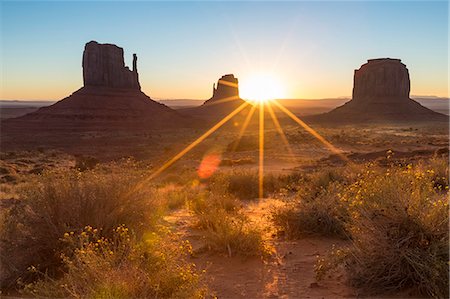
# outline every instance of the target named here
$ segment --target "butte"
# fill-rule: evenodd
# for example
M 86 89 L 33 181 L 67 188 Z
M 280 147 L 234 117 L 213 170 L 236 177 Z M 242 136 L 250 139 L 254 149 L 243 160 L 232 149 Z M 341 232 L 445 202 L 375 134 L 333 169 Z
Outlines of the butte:
M 378 59 L 371 59 L 354 72 L 354 83 L 352 97 L 350 101 L 339 107 L 327 113 L 304 118 L 313 121 L 344 123 L 377 123 L 384 122 L 389 123 L 422 122 L 448 122 L 448 116 L 433 111 L 421 105 L 410 98 L 410 82 L 409 71 L 400 59 L 382 58 Z

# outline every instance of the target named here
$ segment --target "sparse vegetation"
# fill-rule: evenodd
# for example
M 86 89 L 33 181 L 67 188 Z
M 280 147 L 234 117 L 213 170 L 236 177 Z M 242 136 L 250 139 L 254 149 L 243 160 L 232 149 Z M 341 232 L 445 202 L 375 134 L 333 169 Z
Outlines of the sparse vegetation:
M 24 293 L 39 297 L 108 298 L 200 298 L 204 297 L 206 290 L 200 283 L 200 277 L 196 270 L 194 265 L 184 261 L 184 257 L 192 252 L 189 242 L 182 242 L 180 246 L 168 232 L 156 232 L 144 234 L 141 241 L 122 224 L 112 231 L 111 238 L 102 237 L 98 230 L 88 226 L 80 233 L 76 235 L 65 233 L 62 242 L 73 251 L 61 254 L 62 264 L 65 270 L 63 275 L 55 280 L 45 273 L 38 273 L 39 281 L 25 285 Z M 32 266 L 28 268 L 30 272 L 37 272 L 36 267 Z
M 124 223 L 138 235 L 152 227 L 158 217 L 159 203 L 152 200 L 152 188 L 143 188 L 136 190 L 130 195 L 129 192 L 141 175 L 130 165 L 120 165 L 121 171 L 104 171 L 100 170 L 80 172 L 76 170 L 60 172 L 48 172 L 33 178 L 19 193 L 20 200 L 4 213 L 4 221 L 1 239 L 2 286 L 13 286 L 20 277 L 24 282 L 34 279 L 34 275 L 27 272 L 27 267 L 33 265 L 40 271 L 53 276 L 60 274 L 61 264 L 59 254 L 65 246 L 60 239 L 66 232 L 78 233 L 86 226 L 91 226 L 100 230 L 105 237 L 110 237 L 116 227 Z
M 426 163 L 415 167 L 409 164 L 406 168 L 392 166 L 387 169 L 377 169 L 371 166 L 352 184 L 345 188 L 339 199 L 346 204 L 350 216 L 345 225 L 351 236 L 351 246 L 335 251 L 330 260 L 320 260 L 317 269 L 320 277 L 324 271 L 335 268 L 340 264 L 345 264 L 351 283 L 369 293 L 377 293 L 397 291 L 407 288 L 417 288 L 420 292 L 436 298 L 445 298 L 448 294 L 448 244 L 449 240 L 448 223 L 448 188 L 444 191 L 436 185 L 436 176 L 434 170 L 426 167 Z M 447 163 L 446 159 L 440 159 L 440 163 Z
M 322 190 L 312 198 L 302 197 L 298 198 L 293 202 L 288 203 L 285 207 L 274 211 L 273 216 L 274 223 L 290 238 L 298 238 L 312 234 L 344 238 L 348 237 L 345 225 L 348 216 L 346 210 L 339 201 L 337 194 L 342 189 L 342 185 L 335 183 L 329 185 L 327 188 Z
M 190 202 L 190 206 L 197 219 L 196 227 L 203 229 L 206 246 L 210 249 L 218 252 L 225 253 L 230 256 L 238 255 L 245 256 L 256 256 L 263 255 L 267 252 L 262 237 L 262 233 L 260 229 L 253 227 L 248 218 L 240 210 L 241 204 L 233 195 L 228 193 L 226 186 L 223 182 L 219 184 L 216 182 L 210 185 L 210 190 L 204 192 Z
M 428 159 L 396 160 L 394 153 L 372 163 L 341 166 L 331 165 L 301 169 L 293 173 L 278 175 L 267 173 L 264 179 L 264 195 L 273 199 L 258 200 L 258 176 L 256 171 L 238 167 L 221 169 L 208 178 L 199 179 L 193 168 L 183 167 L 171 169 L 153 181 L 136 189 L 137 183 L 148 175 L 148 164 L 129 161 L 99 164 L 81 170 L 74 167 L 75 161 L 51 165 L 42 159 L 32 165 L 6 164 L 4 174 L 13 169 L 18 179 L 2 188 L 4 199 L 1 206 L 0 247 L 2 291 L 19 290 L 27 296 L 91 298 L 158 298 L 201 297 L 208 293 L 199 270 L 188 262 L 215 255 L 234 257 L 267 257 L 274 243 L 283 241 L 283 236 L 294 239 L 320 235 L 328 247 L 322 248 L 316 267 L 317 279 L 328 279 L 336 271 L 345 271 L 349 284 L 357 288 L 360 294 L 396 293 L 411 288 L 429 297 L 446 298 L 448 288 L 448 159 L 437 156 Z M 328 256 L 322 255 L 334 242 L 338 243 Z M 193 254 L 190 244 L 182 239 L 187 236 L 197 248 Z M 273 222 L 255 219 L 270 214 Z M 272 227 L 266 230 L 265 224 L 274 225 L 280 234 L 275 234 Z M 27 163 L 27 155 L 22 155 L 17 163 Z M 181 239 L 176 230 L 184 227 Z M 281 253 L 289 255 L 291 251 L 282 249 Z M 41 166 L 41 171 L 29 171 Z M 283 244 L 300 242 L 288 240 Z M 195 258 L 190 260 L 191 252 Z

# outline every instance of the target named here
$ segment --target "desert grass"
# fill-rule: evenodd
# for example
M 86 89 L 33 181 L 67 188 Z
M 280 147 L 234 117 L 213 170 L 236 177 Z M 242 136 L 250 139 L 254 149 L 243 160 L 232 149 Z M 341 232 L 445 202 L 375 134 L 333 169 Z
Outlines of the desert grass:
M 59 253 L 66 247 L 60 238 L 67 232 L 80 233 L 86 225 L 97 228 L 103 236 L 109 237 L 117 226 L 124 224 L 139 235 L 153 227 L 160 215 L 160 203 L 152 199 L 153 189 L 150 187 L 141 189 L 129 195 L 130 189 L 141 176 L 141 172 L 127 164 L 105 169 L 101 169 L 81 172 L 77 170 L 48 172 L 34 177 L 19 193 L 19 200 L 9 209 L 3 213 L 3 220 L 1 236 L 1 282 L 2 288 L 14 287 L 19 278 L 25 282 L 35 279 L 35 275 L 27 271 L 28 267 L 32 265 L 42 272 L 46 272 L 51 276 L 59 275 L 61 268 Z
M 348 238 L 348 234 L 345 227 L 346 220 L 348 217 L 348 211 L 339 199 L 338 195 L 353 177 L 353 166 L 350 168 L 328 168 L 301 176 L 297 175 L 289 176 L 284 176 L 282 179 L 292 184 L 290 189 L 295 191 L 295 195 L 286 202 L 286 206 L 278 209 L 274 210 L 272 215 L 273 221 L 277 228 L 289 238 L 299 238 L 311 235 L 318 235 L 343 238 Z
M 80 234 L 74 235 L 66 233 L 62 239 L 72 251 L 61 255 L 65 272 L 60 278 L 54 279 L 42 272 L 38 281 L 25 285 L 24 294 L 40 297 L 81 298 L 204 298 L 206 290 L 200 283 L 200 277 L 193 264 L 187 263 L 185 257 L 190 254 L 192 249 L 189 242 L 177 242 L 170 233 L 161 231 L 145 234 L 140 240 L 126 227 L 122 225 L 114 230 L 111 238 L 101 237 L 97 229 L 88 226 Z M 31 266 L 29 270 L 36 272 L 36 268 Z
M 345 226 L 351 237 L 351 244 L 348 248 L 336 249 L 329 259 L 320 259 L 317 266 L 319 278 L 331 268 L 344 264 L 351 284 L 369 293 L 381 293 L 413 288 L 422 293 L 437 298 L 444 298 L 448 296 L 449 280 L 448 271 L 449 249 L 448 215 L 448 174 L 442 179 L 442 175 L 436 176 L 436 164 L 445 169 L 448 162 L 446 159 L 438 159 L 429 164 L 422 162 L 415 166 L 410 164 L 405 167 L 393 166 L 386 169 L 376 169 L 371 165 L 350 185 L 340 194 L 340 201 L 347 205 L 350 216 Z M 447 186 L 442 190 L 441 183 L 436 185 L 436 179 L 442 180 Z
M 262 231 L 251 223 L 248 217 L 242 213 L 243 203 L 236 197 L 235 193 L 230 193 L 229 184 L 230 176 L 219 174 L 205 186 L 202 192 L 198 193 L 196 197 L 191 197 L 188 205 L 196 218 L 195 227 L 202 231 L 206 246 L 210 250 L 230 256 L 263 256 L 267 254 L 267 249 L 262 237 Z
M 348 217 L 348 213 L 346 209 L 339 201 L 337 195 L 343 187 L 338 183 L 334 183 L 317 193 L 311 198 L 297 198 L 287 203 L 284 207 L 274 210 L 272 216 L 274 224 L 278 227 L 279 231 L 283 233 L 289 238 L 300 238 L 312 235 L 328 236 L 329 237 L 348 238 L 348 234 L 346 230 L 345 224 Z

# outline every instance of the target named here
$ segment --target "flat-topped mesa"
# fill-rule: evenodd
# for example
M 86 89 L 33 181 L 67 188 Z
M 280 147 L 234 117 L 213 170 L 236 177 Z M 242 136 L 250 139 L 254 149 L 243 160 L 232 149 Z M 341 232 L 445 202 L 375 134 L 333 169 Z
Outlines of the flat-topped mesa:
M 213 85 L 213 95 L 212 99 L 224 99 L 228 98 L 233 99 L 238 99 L 239 97 L 238 79 L 232 74 L 226 74 L 219 79 L 217 83 L 217 88 Z
M 375 101 L 376 102 L 390 100 L 409 100 L 410 86 L 410 81 L 408 69 L 406 67 L 401 61 L 400 59 L 381 58 L 379 59 L 371 59 L 354 72 L 353 100 L 359 102 Z
M 137 67 L 137 58 L 136 54 L 133 54 L 133 69 L 131 70 L 125 66 L 124 59 L 124 52 L 122 48 L 112 44 L 100 44 L 95 41 L 91 41 L 86 44 L 84 49 L 82 66 L 83 68 L 83 81 L 85 87 L 102 87 L 128 89 L 139 90 L 141 89 L 138 76 Z

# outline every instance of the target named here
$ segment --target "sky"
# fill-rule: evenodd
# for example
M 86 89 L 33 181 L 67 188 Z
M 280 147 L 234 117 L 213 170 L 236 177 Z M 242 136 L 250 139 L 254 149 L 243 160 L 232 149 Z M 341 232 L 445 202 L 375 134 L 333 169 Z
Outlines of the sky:
M 387 57 L 401 59 L 409 69 L 412 95 L 431 95 L 448 97 L 448 29 L 448 1 L 314 1 L 266 2 L 205 1 L 189 2 L 117 1 L 3 1 L 1 3 L 1 99 L 34 100 L 56 100 L 66 97 L 82 86 L 82 55 L 85 44 L 93 39 L 101 43 L 112 43 L 124 48 L 126 64 L 130 66 L 133 52 L 138 54 L 138 68 L 142 90 L 153 99 L 206 99 L 211 97 L 213 84 L 224 74 L 233 73 L 242 82 L 256 74 L 267 73 L 277 78 L 284 88 L 284 97 L 310 99 L 351 96 L 353 83 L 353 72 L 369 59 Z

